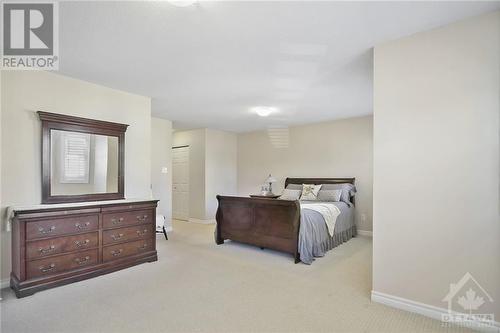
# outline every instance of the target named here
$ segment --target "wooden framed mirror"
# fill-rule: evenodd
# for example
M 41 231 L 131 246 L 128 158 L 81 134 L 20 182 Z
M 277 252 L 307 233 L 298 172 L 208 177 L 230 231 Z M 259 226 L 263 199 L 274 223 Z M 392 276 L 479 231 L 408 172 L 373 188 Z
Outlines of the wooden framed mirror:
M 38 111 L 39 118 L 42 122 L 42 203 L 45 204 L 124 199 L 124 161 L 125 133 L 128 125 L 45 112 Z

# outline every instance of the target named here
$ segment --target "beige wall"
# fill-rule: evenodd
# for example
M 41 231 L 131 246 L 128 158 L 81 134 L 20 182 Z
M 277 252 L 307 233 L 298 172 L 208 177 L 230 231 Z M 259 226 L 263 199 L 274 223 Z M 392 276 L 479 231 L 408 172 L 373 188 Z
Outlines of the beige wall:
M 205 189 L 206 209 L 206 219 L 215 219 L 215 216 L 218 204 L 216 197 L 218 195 L 237 195 L 237 135 L 233 133 L 218 130 L 206 129 L 206 154 L 205 171 L 206 185 Z
M 160 200 L 158 206 L 157 213 L 165 216 L 166 220 L 170 221 L 172 217 L 172 166 L 171 162 L 172 132 L 172 125 L 171 121 L 158 118 L 152 118 L 151 125 L 151 177 L 153 198 Z M 167 173 L 162 173 L 162 168 L 167 167 Z
M 197 130 L 175 131 L 173 137 L 173 146 L 180 146 L 189 145 L 189 195 L 189 217 L 199 219 L 205 219 L 205 135 L 206 129 L 195 129 Z
M 384 44 L 375 48 L 374 81 L 374 191 L 373 290 L 443 308 L 447 306 L 442 300 L 448 291 L 450 283 L 458 281 L 466 272 L 470 272 L 495 300 L 495 305 L 481 307 L 481 313 L 493 312 L 500 319 L 500 258 L 499 173 L 500 11 Z
M 5 207 L 12 205 L 20 205 L 41 204 L 41 127 L 36 111 L 38 110 L 130 124 L 126 134 L 125 165 L 125 194 L 127 198 L 150 197 L 151 172 L 150 159 L 151 122 L 150 111 L 150 99 L 142 96 L 127 93 L 43 71 L 8 71 L 2 73 L 2 111 L 1 118 L 2 134 L 1 169 L 3 183 L 1 187 L 2 205 L 2 222 L 1 279 L 8 278 L 10 271 L 10 233 L 5 233 Z
M 358 191 L 356 198 L 356 222 L 360 230 L 371 230 L 372 204 L 372 128 L 373 122 L 371 116 L 367 116 L 289 128 L 289 147 L 277 149 L 272 146 L 267 132 L 263 131 L 242 134 L 238 136 L 238 195 L 247 196 L 252 193 L 259 193 L 261 185 L 270 173 L 278 179 L 278 183 L 274 185 L 273 191 L 278 194 L 282 191 L 286 177 L 355 177 Z M 362 214 L 365 216 L 363 221 Z
M 4 233 L 4 226 L 2 222 L 2 218 L 0 216 L 0 261 L 1 259 L 0 268 L 0 289 L 5 286 L 2 284 L 7 282 L 7 280 L 4 280 L 4 276 L 8 277 L 10 274 L 10 270 L 8 273 L 4 273 L 5 270 L 2 265 L 5 260 L 11 260 L 9 259 L 4 259 L 8 255 L 3 254 L 6 247 L 4 244 L 6 239 L 10 236 L 10 233 Z M 3 151 L 2 146 L 3 141 L 2 136 L 3 131 L 2 128 L 3 100 L 3 83 L 2 85 L 3 77 L 3 72 L 4 71 L 0 70 L 0 207 L 3 207 L 2 186 L 2 167 L 3 163 L 2 152 Z M 8 254 L 10 257 L 10 250 Z M 10 239 L 9 241 L 9 247 L 10 245 Z M 1 320 L 1 313 L 0 318 Z

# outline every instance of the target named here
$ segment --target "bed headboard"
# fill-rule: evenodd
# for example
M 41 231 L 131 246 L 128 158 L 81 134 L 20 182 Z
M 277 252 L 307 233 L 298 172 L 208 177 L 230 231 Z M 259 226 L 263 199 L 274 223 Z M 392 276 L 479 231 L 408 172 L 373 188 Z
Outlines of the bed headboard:
M 330 184 L 349 183 L 355 185 L 355 178 L 286 178 L 285 183 L 285 188 L 286 188 L 288 184 L 301 184 L 299 185 L 306 184 Z M 351 196 L 350 201 L 355 205 L 355 201 L 354 196 Z

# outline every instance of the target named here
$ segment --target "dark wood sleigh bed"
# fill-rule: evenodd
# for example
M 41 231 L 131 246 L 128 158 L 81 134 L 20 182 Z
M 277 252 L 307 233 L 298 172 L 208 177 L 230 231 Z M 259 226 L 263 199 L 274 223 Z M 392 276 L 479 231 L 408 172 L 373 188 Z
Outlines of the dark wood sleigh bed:
M 276 250 L 292 254 L 296 263 L 300 262 L 300 255 L 298 249 L 298 243 L 300 223 L 300 205 L 299 201 L 278 200 L 274 199 L 226 196 L 217 196 L 218 208 L 216 215 L 217 224 L 215 234 L 215 240 L 217 244 L 223 244 L 225 240 L 230 240 Z M 287 178 L 285 182 L 285 188 L 290 184 L 331 184 L 350 183 L 354 185 L 355 178 Z M 354 197 L 351 197 L 351 202 L 354 203 Z

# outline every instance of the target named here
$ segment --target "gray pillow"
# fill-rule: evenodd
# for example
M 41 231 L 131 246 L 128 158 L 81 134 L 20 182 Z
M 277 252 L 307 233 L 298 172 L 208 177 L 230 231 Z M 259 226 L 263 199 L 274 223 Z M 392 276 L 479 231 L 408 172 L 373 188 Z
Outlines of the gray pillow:
M 353 205 L 350 200 L 351 195 L 353 197 L 356 192 L 356 188 L 353 184 L 347 183 L 341 183 L 337 184 L 323 184 L 322 189 L 323 190 L 342 190 L 340 201 L 347 203 L 349 206 L 353 206 Z
M 279 199 L 284 200 L 291 200 L 296 201 L 294 200 L 299 200 L 300 197 L 302 192 L 301 190 L 297 190 L 291 189 L 285 188 L 287 189 L 284 189 L 282 194 L 279 198 Z
M 342 190 L 341 189 L 335 190 L 325 190 L 321 189 L 318 194 L 318 200 L 320 201 L 324 201 L 339 202 L 341 199 Z
M 340 202 L 344 202 L 350 206 L 354 206 L 353 205 L 350 201 L 350 197 L 354 195 L 356 192 L 356 188 L 353 184 L 347 183 L 340 183 L 338 184 L 323 184 L 321 188 L 321 190 L 336 190 L 341 189 L 342 191 Z M 302 190 L 302 185 L 300 184 L 288 184 L 286 188 L 289 189 L 298 190 Z

